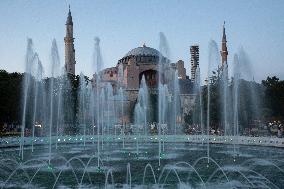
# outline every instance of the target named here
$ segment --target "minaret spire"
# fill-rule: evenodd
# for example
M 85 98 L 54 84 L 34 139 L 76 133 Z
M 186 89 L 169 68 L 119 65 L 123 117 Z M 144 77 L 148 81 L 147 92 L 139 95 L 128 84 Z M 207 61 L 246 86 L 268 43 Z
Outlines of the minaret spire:
M 227 58 L 228 54 L 227 45 L 226 33 L 225 28 L 225 22 L 224 20 L 223 29 L 222 41 L 222 45 L 221 52 L 220 50 L 222 60 L 221 65 L 222 66 L 224 66 L 224 64 L 227 64 Z
M 73 35 L 73 24 L 71 12 L 70 8 L 70 4 L 69 6 L 69 10 L 66 23 L 66 35 L 64 39 L 65 45 L 65 69 L 66 73 L 69 73 L 75 75 L 75 66 L 76 62 L 75 57 L 74 40 Z
M 67 18 L 66 25 L 73 25 L 72 17 L 70 8 L 70 4 L 69 6 L 69 9 Z
M 223 27 L 222 41 L 220 55 L 221 53 L 221 64 L 220 68 L 222 71 L 222 75 L 228 79 L 228 67 L 227 60 L 228 54 L 227 45 L 227 41 L 225 27 L 225 22 L 224 20 Z
M 224 42 L 225 41 L 226 43 L 226 39 L 225 26 L 225 22 L 224 20 L 223 27 L 223 31 L 222 42 Z

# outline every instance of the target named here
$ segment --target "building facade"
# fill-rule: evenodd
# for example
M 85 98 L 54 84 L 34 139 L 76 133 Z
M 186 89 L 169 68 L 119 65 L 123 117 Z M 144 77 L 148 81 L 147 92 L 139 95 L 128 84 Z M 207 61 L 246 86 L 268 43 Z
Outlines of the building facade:
M 184 65 L 184 61 L 180 60 L 176 63 L 176 65 L 178 73 L 178 79 L 182 79 L 183 80 L 187 79 L 186 74 L 186 70 Z

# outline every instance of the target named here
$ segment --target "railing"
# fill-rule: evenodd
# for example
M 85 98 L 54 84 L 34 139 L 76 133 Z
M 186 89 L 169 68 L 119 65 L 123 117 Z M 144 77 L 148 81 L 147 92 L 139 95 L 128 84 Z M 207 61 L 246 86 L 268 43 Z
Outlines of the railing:
M 208 143 L 208 139 L 210 144 L 233 144 L 246 145 L 263 146 L 280 147 L 284 147 L 284 138 L 268 137 L 255 137 L 241 136 L 237 137 L 231 136 L 218 136 L 210 135 L 209 138 L 205 135 L 161 135 L 160 137 L 157 135 L 147 135 L 149 136 L 141 135 L 104 135 L 104 142 L 122 142 L 124 138 L 124 142 L 136 142 L 136 140 L 143 141 L 155 142 L 161 141 L 173 143 L 173 142 L 182 143 L 186 142 L 191 143 Z M 70 144 L 79 143 L 83 143 L 85 136 L 52 136 L 51 139 L 53 144 L 57 143 Z M 0 139 L 0 147 L 15 147 L 19 146 L 21 139 L 20 137 L 6 137 Z M 49 137 L 35 137 L 34 140 L 30 137 L 24 137 L 24 145 L 32 145 L 32 141 L 34 145 L 48 144 L 50 139 Z M 85 142 L 92 142 L 97 140 L 97 136 L 87 135 L 85 138 Z

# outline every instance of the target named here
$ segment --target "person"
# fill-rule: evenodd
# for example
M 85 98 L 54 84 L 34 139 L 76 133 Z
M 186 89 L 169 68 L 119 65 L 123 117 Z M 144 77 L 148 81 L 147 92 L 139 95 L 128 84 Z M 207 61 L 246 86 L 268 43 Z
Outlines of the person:
M 278 126 L 278 130 L 277 135 L 278 138 L 282 138 L 282 131 L 281 126 Z
M 272 123 L 269 123 L 267 128 L 270 135 L 272 135 L 271 126 L 272 128 Z

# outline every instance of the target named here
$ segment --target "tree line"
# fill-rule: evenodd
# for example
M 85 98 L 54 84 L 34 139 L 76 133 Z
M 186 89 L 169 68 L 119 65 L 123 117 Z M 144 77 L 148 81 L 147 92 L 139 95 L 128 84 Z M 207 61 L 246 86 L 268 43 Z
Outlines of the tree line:
M 222 79 L 217 77 L 213 77 L 210 84 L 210 101 L 209 105 L 210 113 L 209 115 L 210 125 L 213 129 L 224 128 L 224 112 L 226 112 L 227 124 L 233 125 L 234 104 L 233 103 L 235 98 L 237 98 L 238 104 L 237 110 L 238 112 L 238 120 L 241 130 L 249 127 L 254 124 L 254 122 L 265 123 L 273 121 L 279 121 L 283 122 L 284 118 L 284 81 L 275 76 L 271 77 L 268 77 L 260 83 L 253 81 L 248 81 L 241 78 L 238 82 L 238 94 L 234 97 L 235 83 L 233 77 L 227 85 L 226 97 L 225 97 L 223 86 Z M 197 95 L 195 105 L 193 109 L 189 113 L 184 116 L 187 125 L 200 124 L 201 122 L 200 117 L 200 113 L 203 112 L 203 124 L 207 126 L 208 84 L 200 88 L 201 95 Z M 226 98 L 226 105 L 224 105 L 224 98 Z

